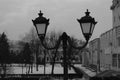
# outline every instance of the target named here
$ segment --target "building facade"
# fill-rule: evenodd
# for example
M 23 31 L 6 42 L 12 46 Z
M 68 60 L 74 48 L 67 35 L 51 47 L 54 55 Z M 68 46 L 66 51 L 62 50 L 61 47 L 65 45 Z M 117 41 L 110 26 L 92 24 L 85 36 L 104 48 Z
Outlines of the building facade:
M 114 27 L 108 31 L 102 34 L 101 33 L 100 40 L 100 61 L 101 67 L 105 69 L 109 69 L 120 70 L 120 26 L 116 26 L 118 27 Z
M 82 63 L 84 66 L 88 66 L 89 65 L 89 61 L 90 55 L 88 51 L 84 50 L 81 52 L 82 56 Z
M 91 54 L 91 58 L 90 60 L 91 62 L 89 63 L 96 64 L 97 64 L 97 61 L 100 61 L 100 69 L 103 70 L 108 70 L 112 69 L 113 70 L 120 71 L 120 0 L 113 0 L 113 4 L 112 4 L 111 8 L 113 15 L 112 14 L 113 20 L 113 25 L 112 29 L 109 30 L 104 33 L 101 34 L 99 38 L 100 42 L 100 44 L 97 48 L 97 41 L 96 41 L 97 39 L 91 41 L 89 46 Z M 97 56 L 98 52 L 96 52 L 96 48 L 99 49 L 99 55 L 100 53 L 99 57 Z
M 100 56 L 100 38 L 97 38 L 89 42 L 89 47 L 90 53 L 89 62 L 90 66 L 91 64 L 95 66 L 96 66 L 97 69 L 99 69 L 100 65 L 100 58 L 99 60 Z
M 113 63 L 112 59 L 113 61 L 112 57 L 114 53 L 115 55 L 115 50 L 117 47 L 116 31 L 116 28 L 112 28 L 112 29 L 102 34 L 101 33 L 100 40 L 100 62 L 101 68 L 106 69 L 112 69 L 113 67 L 112 68 Z

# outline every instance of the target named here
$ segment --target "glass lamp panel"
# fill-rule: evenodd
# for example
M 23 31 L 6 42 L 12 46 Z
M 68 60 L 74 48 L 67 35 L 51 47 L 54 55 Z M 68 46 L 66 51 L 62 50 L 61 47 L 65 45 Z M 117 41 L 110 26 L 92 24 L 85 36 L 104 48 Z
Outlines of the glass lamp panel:
M 40 34 L 45 34 L 46 24 L 36 24 L 37 30 L 39 35 Z
M 91 29 L 90 33 L 92 34 L 95 26 L 95 24 L 91 24 L 92 26 L 91 25 Z
M 86 35 L 86 33 L 90 33 L 90 23 L 81 23 L 81 27 L 84 34 L 85 33 Z

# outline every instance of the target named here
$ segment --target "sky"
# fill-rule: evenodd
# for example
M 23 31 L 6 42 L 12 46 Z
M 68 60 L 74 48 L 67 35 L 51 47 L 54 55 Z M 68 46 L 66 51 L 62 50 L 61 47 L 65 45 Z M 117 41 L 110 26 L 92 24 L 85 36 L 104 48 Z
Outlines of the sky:
M 96 25 L 92 36 L 91 39 L 97 38 L 103 33 L 108 30 L 112 28 L 112 10 L 111 12 L 110 7 L 112 4 L 112 0 L 0 0 L 0 33 L 5 32 L 10 40 L 18 40 L 22 37 L 27 33 L 29 32 L 32 27 L 34 27 L 32 22 L 31 20 L 36 18 L 37 17 L 40 10 L 45 14 L 43 16 L 47 18 L 50 18 L 50 23 L 48 27 L 47 33 L 53 31 L 57 32 L 58 31 L 65 31 L 69 36 L 73 36 L 76 38 L 80 39 L 84 39 L 84 38 L 82 34 L 80 26 L 76 19 L 79 19 L 85 15 L 86 9 L 87 9 L 91 12 L 90 15 L 95 18 L 95 19 L 98 23 Z

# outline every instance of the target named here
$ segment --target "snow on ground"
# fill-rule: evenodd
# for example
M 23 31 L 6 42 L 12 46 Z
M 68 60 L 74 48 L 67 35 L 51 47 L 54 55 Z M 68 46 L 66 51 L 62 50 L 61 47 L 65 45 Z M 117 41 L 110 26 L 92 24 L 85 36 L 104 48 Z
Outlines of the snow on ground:
M 21 68 L 23 67 L 10 67 L 9 73 L 14 74 L 12 73 L 17 74 L 26 74 L 26 67 Z M 84 67 L 80 64 L 77 64 L 73 66 L 77 67 L 81 69 L 91 76 L 93 76 L 97 73 L 94 73 Z M 36 67 L 34 65 L 33 69 L 33 73 L 29 73 L 32 74 L 44 74 L 44 66 L 43 65 L 39 65 L 39 69 L 38 67 L 39 71 L 36 71 Z M 58 65 L 55 65 L 54 70 L 54 74 L 63 74 L 63 68 L 60 64 L 56 64 Z M 52 65 L 47 64 L 45 70 L 46 75 L 47 74 L 51 74 L 52 66 Z M 70 69 L 68 69 L 68 73 L 75 73 L 73 69 L 71 67 L 71 71 Z M 84 76 L 82 79 L 71 79 L 74 80 L 85 80 Z M 18 64 L 14 64 L 12 65 L 18 66 Z M 59 80 L 61 79 L 57 79 L 55 80 Z M 63 80 L 62 78 L 61 80 Z
M 12 72 L 10 73 L 19 74 L 26 74 L 26 67 L 21 68 L 23 67 L 15 67 L 11 68 L 13 70 L 9 70 Z M 33 73 L 29 73 L 32 74 L 44 74 L 44 66 L 43 65 L 39 65 L 38 69 L 40 70 L 38 71 L 36 71 L 36 67 L 34 65 L 33 69 Z M 59 65 L 55 65 L 54 70 L 54 74 L 63 74 L 63 67 L 62 66 L 58 64 Z M 52 69 L 52 65 L 46 65 L 45 70 L 46 75 L 47 74 L 51 74 Z M 68 73 L 75 73 L 73 69 L 71 67 L 71 70 L 68 70 Z
M 11 67 L 9 73 L 13 74 L 14 73 L 14 74 L 26 74 L 27 71 L 26 71 L 26 67 L 24 67 L 22 68 L 22 67 Z M 92 77 L 92 76 L 95 76 L 96 75 L 96 72 L 93 72 L 84 67 L 81 64 L 76 64 L 74 66 L 80 68 L 82 70 L 87 74 Z M 56 64 L 54 68 L 54 74 L 63 74 L 63 67 L 60 64 Z M 39 65 L 39 67 L 38 67 L 39 71 L 36 71 L 36 67 L 35 66 L 33 67 L 33 73 L 30 73 L 30 74 L 44 74 L 44 66 L 43 65 Z M 52 71 L 52 65 L 47 64 L 45 68 L 45 72 L 46 74 L 51 74 L 51 71 Z M 68 69 L 68 73 L 75 73 L 75 71 L 72 68 L 71 69 Z M 18 65 L 18 64 L 14 64 L 14 65 Z M 27 70 L 29 70 L 27 69 Z

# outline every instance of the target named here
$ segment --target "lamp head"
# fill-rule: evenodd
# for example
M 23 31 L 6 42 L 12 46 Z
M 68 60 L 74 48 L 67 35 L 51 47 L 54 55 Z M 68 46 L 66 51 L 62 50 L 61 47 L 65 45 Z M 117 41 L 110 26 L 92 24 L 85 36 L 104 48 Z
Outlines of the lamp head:
M 47 18 L 43 17 L 43 14 L 40 10 L 40 13 L 38 13 L 39 17 L 38 17 L 34 20 L 32 20 L 34 26 L 35 26 L 37 33 L 39 37 L 42 36 L 44 38 L 46 34 L 47 28 L 49 24 L 49 19 L 45 19 Z
M 87 12 L 84 13 L 87 14 L 80 19 L 77 19 L 77 20 L 80 24 L 82 32 L 86 40 L 89 40 L 92 35 L 94 28 L 97 22 L 96 22 L 94 18 L 93 18 L 89 15 L 90 13 L 87 8 Z

